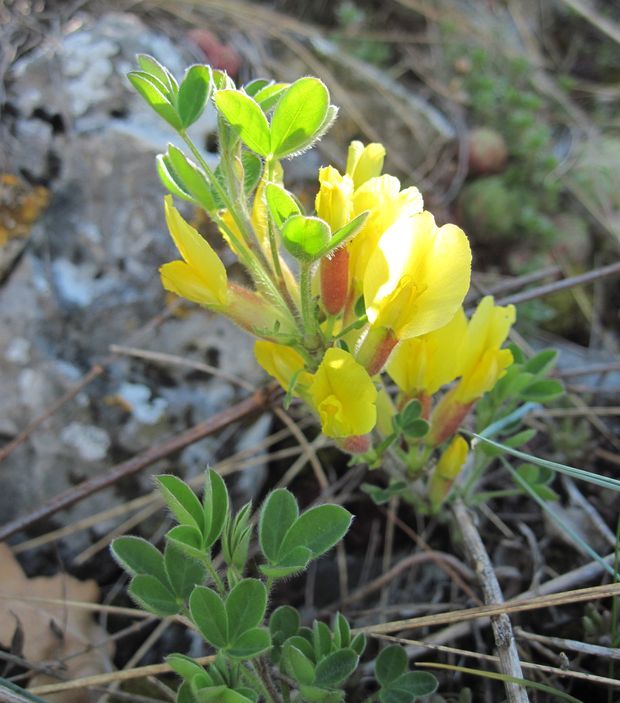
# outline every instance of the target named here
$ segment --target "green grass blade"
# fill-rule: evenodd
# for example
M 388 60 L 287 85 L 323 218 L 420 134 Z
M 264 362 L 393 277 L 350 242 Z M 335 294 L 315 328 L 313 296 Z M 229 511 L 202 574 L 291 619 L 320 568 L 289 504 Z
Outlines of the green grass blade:
M 538 465 L 569 476 L 575 479 L 581 480 L 616 491 L 620 491 L 620 481 L 606 476 L 601 476 L 591 472 L 540 458 L 510 447 L 479 434 L 463 430 L 464 433 L 499 449 L 506 453 L 530 463 Z
M 499 457 L 505 467 L 511 474 L 516 483 L 535 500 L 546 513 L 578 544 L 613 577 L 617 579 L 617 574 L 614 568 L 609 564 L 565 521 L 556 514 L 553 510 L 531 487 L 513 468 L 510 464 L 504 457 Z
M 460 672 L 506 682 L 514 683 L 523 687 L 536 689 L 552 695 L 557 699 L 561 699 L 573 703 L 584 703 L 580 699 L 576 698 L 553 687 L 527 679 L 523 679 L 503 674 L 453 665 L 443 664 L 432 662 L 416 662 L 416 666 L 427 668 L 436 668 Z

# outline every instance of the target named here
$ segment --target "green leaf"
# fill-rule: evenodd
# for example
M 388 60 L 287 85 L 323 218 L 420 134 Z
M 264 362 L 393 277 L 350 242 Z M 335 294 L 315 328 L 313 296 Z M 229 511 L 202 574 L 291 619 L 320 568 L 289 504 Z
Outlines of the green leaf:
M 520 391 L 520 397 L 525 400 L 540 402 L 546 402 L 564 395 L 564 389 L 563 385 L 560 381 L 552 379 L 543 379 L 530 384 Z
M 314 649 L 312 643 L 312 630 L 306 626 L 299 629 L 299 634 L 291 637 L 288 640 L 285 644 L 290 644 L 298 649 L 309 659 L 314 662 Z
M 277 563 L 281 545 L 286 533 L 298 517 L 299 512 L 297 502 L 291 492 L 283 488 L 274 491 L 267 497 L 262 506 L 259 522 L 259 544 L 264 555 L 271 563 Z
M 380 700 L 384 703 L 410 703 L 415 700 L 432 694 L 437 690 L 438 683 L 436 678 L 431 673 L 420 671 L 404 673 L 394 681 L 390 685 L 387 689 L 381 689 L 380 694 Z
M 350 626 L 347 620 L 341 613 L 337 613 L 336 617 L 335 626 L 335 631 L 337 631 L 339 635 L 339 646 L 344 647 L 349 647 L 351 640 L 351 633 Z
M 260 624 L 264 617 L 267 601 L 267 591 L 265 585 L 259 580 L 252 578 L 248 578 L 239 582 L 228 595 L 226 602 L 226 609 L 228 624 L 228 634 L 230 642 L 235 642 L 243 633 Z
M 538 353 L 524 364 L 524 370 L 533 374 L 540 376 L 549 373 L 554 367 L 557 360 L 558 354 L 557 350 L 553 349 L 547 349 Z
M 305 569 L 312 558 L 312 552 L 308 549 L 304 547 L 297 547 L 278 561 L 278 565 L 260 565 L 259 570 L 266 576 L 273 578 L 282 578 L 299 573 Z
M 364 211 L 344 226 L 332 234 L 328 243 L 320 252 L 316 258 L 322 258 L 335 250 L 351 241 L 363 226 L 369 214 L 369 211 Z M 365 307 L 362 313 L 365 314 Z
M 166 535 L 166 539 L 174 544 L 186 554 L 190 557 L 195 559 L 202 560 L 205 554 L 205 550 L 202 545 L 202 536 L 196 527 L 185 525 L 180 525 L 171 529 Z
M 294 215 L 300 215 L 301 211 L 297 201 L 291 193 L 279 185 L 272 183 L 267 183 L 265 190 L 265 198 L 271 214 L 277 227 L 281 228 L 285 221 L 290 217 Z
M 351 648 L 345 648 L 331 654 L 317 664 L 315 672 L 315 685 L 327 687 L 338 686 L 351 676 L 356 669 L 359 657 Z
M 188 598 L 195 585 L 200 584 L 204 581 L 206 574 L 206 568 L 200 561 L 188 557 L 184 550 L 174 543 L 169 541 L 166 546 L 164 554 L 164 562 L 169 584 L 176 596 L 184 600 Z
M 246 196 L 250 196 L 258 184 L 262 174 L 262 159 L 251 152 L 244 150 L 241 155 L 241 160 L 243 168 L 244 178 L 244 192 Z
M 180 606 L 175 597 L 163 583 L 153 576 L 148 574 L 139 574 L 131 580 L 128 591 L 131 597 L 143 608 L 162 617 L 178 614 Z
M 290 85 L 286 83 L 272 83 L 271 85 L 267 85 L 256 93 L 253 97 L 261 107 L 266 114 L 278 101 L 281 97 L 283 93 Z
M 149 55 L 143 54 L 137 54 L 136 59 L 141 71 L 154 77 L 162 83 L 168 91 L 167 95 L 174 96 L 178 93 L 178 84 L 169 70 L 159 63 L 156 59 Z
M 117 561 L 130 575 L 145 574 L 152 575 L 163 583 L 167 582 L 162 553 L 154 546 L 142 538 L 131 536 L 123 536 L 113 540 L 111 547 L 112 554 Z
M 156 169 L 161 182 L 165 189 L 174 195 L 184 200 L 195 203 L 195 200 L 191 194 L 185 190 L 185 187 L 171 166 L 169 159 L 163 153 L 156 156 Z
M 190 657 L 182 654 L 174 653 L 165 657 L 166 663 L 178 674 L 187 681 L 191 681 L 194 676 L 199 675 L 209 676 L 208 675 L 204 668 L 196 662 Z
M 315 673 L 314 666 L 310 659 L 299 649 L 295 646 L 287 642 L 284 647 L 283 652 L 283 658 L 286 668 L 292 677 L 300 683 L 308 685 L 313 684 Z
M 183 128 L 187 128 L 197 120 L 203 112 L 211 94 L 212 85 L 211 70 L 209 66 L 197 64 L 189 67 L 180 86 L 177 97 L 177 109 Z
M 303 513 L 289 529 L 281 546 L 281 552 L 285 555 L 297 547 L 305 547 L 311 551 L 313 559 L 325 553 L 344 537 L 352 521 L 352 516 L 346 509 L 337 505 L 329 504 L 314 507 Z
M 254 703 L 258 703 L 259 699 L 259 694 L 255 690 L 245 687 L 237 687 L 236 692 L 244 696 Z
M 403 426 L 402 429 L 404 436 L 408 439 L 419 439 L 427 435 L 430 427 L 430 426 L 427 420 L 420 418 Z
M 256 627 L 245 631 L 227 650 L 227 655 L 234 658 L 241 659 L 250 659 L 259 655 L 269 649 L 272 645 L 269 633 L 264 629 Z
M 208 587 L 197 586 L 193 591 L 189 599 L 191 617 L 202 635 L 208 643 L 218 648 L 224 648 L 229 644 L 228 631 L 228 622 L 226 609 L 224 603 L 217 593 Z
M 250 81 L 243 86 L 243 90 L 251 97 L 254 98 L 257 92 L 265 87 L 273 84 L 272 80 L 261 78 L 257 78 Z
M 128 78 L 134 87 L 154 111 L 176 130 L 178 131 L 182 129 L 182 124 L 176 110 L 171 103 L 168 95 L 169 89 L 163 83 L 153 76 L 145 72 L 133 71 L 128 74 Z
M 197 528 L 202 533 L 204 525 L 204 521 L 202 507 L 197 497 L 191 488 L 183 481 L 177 477 L 172 475 L 160 475 L 155 478 L 159 484 L 160 490 L 169 508 L 177 520 L 182 525 L 189 525 Z
M 408 658 L 404 649 L 399 645 L 391 645 L 380 651 L 375 663 L 375 677 L 377 681 L 382 687 L 386 687 L 408 670 Z
M 181 188 L 192 196 L 193 200 L 208 212 L 213 212 L 216 208 L 216 203 L 214 195 L 204 173 L 180 150 L 173 145 L 169 145 L 167 153 L 164 157 L 164 161 L 170 175 Z
M 214 469 L 209 469 L 207 473 L 205 485 L 205 490 L 203 502 L 203 508 L 205 515 L 205 521 L 209 520 L 210 527 L 206 541 L 206 547 L 210 548 L 217 540 L 221 536 L 228 513 L 229 509 L 229 498 L 226 485 L 222 477 Z
M 319 257 L 321 251 L 329 240 L 330 234 L 330 228 L 321 218 L 298 215 L 293 215 L 287 219 L 282 228 L 281 232 L 284 245 L 291 255 L 303 261 L 312 261 Z
M 255 100 L 240 91 L 224 89 L 217 92 L 214 97 L 217 108 L 239 135 L 248 148 L 261 156 L 266 157 L 270 155 L 270 132 L 269 125 L 262 109 Z
M 274 111 L 271 123 L 271 153 L 278 159 L 302 150 L 310 144 L 317 135 L 327 116 L 329 105 L 329 93 L 326 87 L 318 78 L 306 77 L 298 80 L 288 87 L 280 99 Z
M 507 347 L 511 352 L 513 356 L 514 362 L 516 364 L 523 364 L 526 362 L 526 358 L 522 350 L 514 343 L 510 342 Z
M 363 633 L 359 633 L 352 639 L 350 647 L 360 656 L 364 653 L 366 646 L 366 637 Z
M 225 685 L 220 685 L 201 689 L 194 691 L 194 695 L 198 703 L 253 703 L 253 699 L 247 697 L 240 692 L 229 688 Z
M 269 619 L 269 629 L 273 639 L 277 638 L 281 642 L 297 634 L 300 626 L 300 617 L 298 611 L 294 608 L 287 605 L 277 607 L 272 613 Z
M 315 620 L 313 624 L 312 633 L 313 631 L 313 643 L 315 654 L 315 660 L 318 661 L 329 654 L 332 649 L 332 636 L 329 627 L 321 621 Z
M 177 692 L 175 703 L 195 703 L 195 699 L 189 682 L 182 683 Z
M 251 502 L 247 502 L 241 509 L 234 519 L 229 518 L 226 523 L 222 538 L 222 553 L 227 564 L 240 572 L 244 569 L 247 559 L 252 530 L 252 526 L 249 522 L 251 511 Z
M 301 700 L 308 703 L 342 703 L 344 700 L 345 692 L 340 690 L 330 690 L 314 686 L 300 685 L 299 689 L 301 696 Z

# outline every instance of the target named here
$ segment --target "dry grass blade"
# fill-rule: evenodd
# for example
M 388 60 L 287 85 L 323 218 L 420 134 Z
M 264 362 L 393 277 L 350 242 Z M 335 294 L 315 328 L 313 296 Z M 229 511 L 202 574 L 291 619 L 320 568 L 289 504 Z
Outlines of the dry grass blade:
M 498 663 L 500 657 L 454 647 L 441 645 L 432 644 L 425 641 L 391 636 L 387 635 L 376 635 L 377 638 L 405 645 L 413 645 L 420 648 L 432 650 L 450 654 L 454 654 L 483 661 L 488 661 Z M 597 676 L 578 671 L 574 671 L 557 667 L 537 664 L 533 662 L 525 661 L 521 660 L 521 666 L 525 669 L 544 672 L 552 674 L 556 676 L 573 678 L 601 685 L 610 686 L 620 688 L 620 680 Z
M 157 664 L 155 665 L 150 665 L 78 679 L 71 681 L 64 682 L 37 687 L 30 690 L 30 692 L 36 695 L 43 695 L 75 689 L 98 686 L 161 674 L 173 672 L 170 666 L 166 664 Z M 209 664 L 214 660 L 214 656 L 205 656 L 194 660 L 201 665 Z
M 520 601 L 511 600 L 499 605 L 488 605 L 414 618 L 393 621 L 382 624 L 357 628 L 355 632 L 363 632 L 369 635 L 386 634 L 399 631 L 457 623 L 470 620 L 504 614 L 508 614 L 594 600 L 616 596 L 620 596 L 620 583 L 615 583 L 542 596 Z

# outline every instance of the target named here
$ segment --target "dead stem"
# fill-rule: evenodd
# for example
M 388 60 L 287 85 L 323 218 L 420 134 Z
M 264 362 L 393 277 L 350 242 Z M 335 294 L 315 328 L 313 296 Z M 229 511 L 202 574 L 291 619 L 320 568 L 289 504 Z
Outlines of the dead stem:
M 461 499 L 454 502 L 453 511 L 469 558 L 473 564 L 483 592 L 484 600 L 487 605 L 500 604 L 504 602 L 504 598 L 488 554 L 477 529 L 474 524 L 470 512 Z M 504 613 L 491 618 L 491 622 L 499 660 L 499 667 L 502 673 L 514 678 L 524 678 L 519 657 L 513 635 L 510 618 Z M 504 682 L 509 703 L 528 703 L 528 695 L 524 688 L 512 682 Z

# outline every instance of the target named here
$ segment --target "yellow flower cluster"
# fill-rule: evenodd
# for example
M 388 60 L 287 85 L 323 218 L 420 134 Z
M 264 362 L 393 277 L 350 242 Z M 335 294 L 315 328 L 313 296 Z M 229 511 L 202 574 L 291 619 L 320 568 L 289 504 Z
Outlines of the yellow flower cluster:
M 300 397 L 318 417 L 325 435 L 343 441 L 390 427 L 383 414 L 395 412 L 377 376 L 385 367 L 405 399 L 419 398 L 430 415 L 430 397 L 445 385 L 460 379 L 436 406 L 431 427 L 432 442 L 437 444 L 455 432 L 455 426 L 448 435 L 445 418 L 457 407 L 465 408 L 493 386 L 512 360 L 510 352 L 500 348 L 514 319 L 514 308 L 496 308 L 491 298 L 484 299 L 468 323 L 461 306 L 470 284 L 471 253 L 467 236 L 456 225 L 437 226 L 431 213 L 423 210 L 423 200 L 416 187 L 402 189 L 398 178 L 382 173 L 385 150 L 381 144 L 351 143 L 344 175 L 330 165 L 319 170 L 319 188 L 315 203 L 317 217 L 332 234 L 347 227 L 356 217 L 365 216 L 362 226 L 339 246 L 329 250 L 310 269 L 312 286 L 306 291 L 282 260 L 282 282 L 291 312 L 277 308 L 263 290 L 250 290 L 228 280 L 224 266 L 211 246 L 184 220 L 167 197 L 165 206 L 167 226 L 183 259 L 160 267 L 164 288 L 229 317 L 256 336 L 255 356 L 260 365 L 291 395 Z M 265 194 L 267 183 L 264 176 L 255 194 L 250 223 L 265 254 L 274 245 Z M 235 254 L 240 255 L 241 231 L 229 212 L 221 212 L 220 227 Z M 312 337 L 299 331 L 304 312 L 303 297 L 315 291 L 319 298 L 304 309 L 317 311 L 317 333 Z

